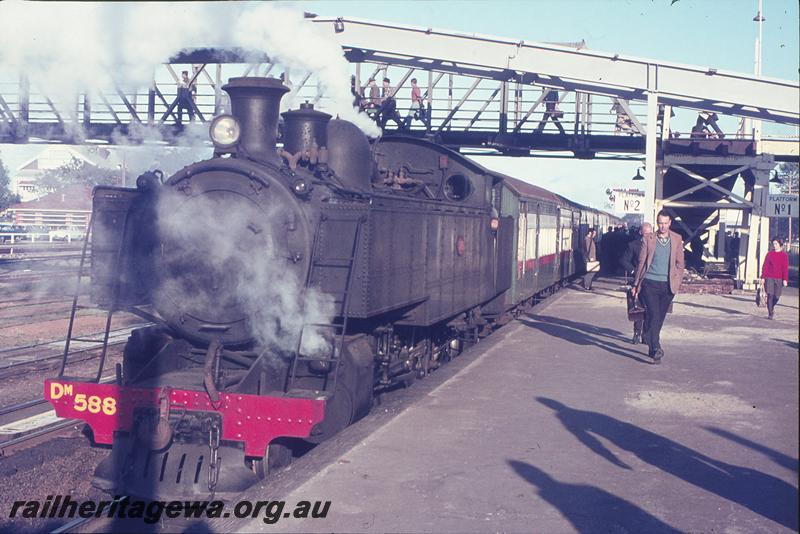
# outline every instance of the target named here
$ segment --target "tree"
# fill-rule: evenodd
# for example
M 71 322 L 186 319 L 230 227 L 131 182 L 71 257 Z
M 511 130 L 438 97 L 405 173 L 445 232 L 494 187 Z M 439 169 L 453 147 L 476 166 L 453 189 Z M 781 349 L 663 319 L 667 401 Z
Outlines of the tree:
M 782 193 L 787 193 L 798 194 L 798 181 L 800 173 L 800 164 L 792 162 L 784 162 L 779 165 L 777 170 L 778 178 L 784 182 L 779 186 Z
M 792 162 L 784 162 L 779 165 L 777 171 L 777 176 L 782 182 L 779 186 L 780 192 L 785 194 L 790 193 L 796 195 L 800 192 L 798 189 L 799 184 L 800 164 Z M 796 216 L 789 218 L 776 218 L 770 220 L 770 233 L 774 236 L 792 240 L 796 239 L 798 235 L 797 230 Z
M 20 202 L 20 197 L 12 192 L 10 188 L 10 176 L 8 170 L 0 159 L 0 213 L 7 209 L 11 205 Z
M 121 174 L 119 170 L 98 167 L 84 160 L 73 157 L 70 162 L 53 169 L 47 170 L 38 180 L 40 190 L 44 192 L 58 191 L 70 185 L 80 184 L 89 187 L 97 185 L 121 185 Z

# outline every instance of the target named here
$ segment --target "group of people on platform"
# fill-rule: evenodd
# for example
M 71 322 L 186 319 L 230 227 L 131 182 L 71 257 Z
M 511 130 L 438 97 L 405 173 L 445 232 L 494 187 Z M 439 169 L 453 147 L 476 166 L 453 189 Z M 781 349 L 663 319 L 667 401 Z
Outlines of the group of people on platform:
M 638 256 L 638 251 L 643 233 L 652 233 L 652 227 L 649 223 L 645 223 L 640 227 L 633 227 L 628 230 L 623 225 L 609 226 L 606 232 L 598 237 L 596 229 L 591 229 L 595 253 L 595 261 L 599 261 L 599 267 L 594 274 L 602 274 L 610 276 L 632 276 Z M 587 290 L 591 287 L 591 283 L 588 284 Z
M 429 129 L 428 118 L 421 89 L 416 78 L 411 79 L 410 107 L 407 114 L 404 118 L 399 113 L 395 96 L 397 89 L 391 86 L 391 80 L 387 77 L 383 78 L 382 86 L 378 87 L 375 78 L 369 78 L 367 85 L 363 90 L 359 88 L 355 76 L 351 76 L 351 92 L 354 98 L 353 105 L 373 117 L 382 130 L 391 119 L 401 131 L 409 128 L 414 120 L 420 121 Z
M 639 228 L 627 233 L 623 227 L 612 228 L 598 240 L 595 229 L 589 229 L 582 243 L 582 253 L 585 264 L 585 274 L 582 281 L 584 290 L 591 291 L 593 278 L 601 271 L 613 276 L 624 274 L 626 278 L 630 275 L 630 295 L 639 300 L 645 311 L 643 319 L 634 321 L 633 344 L 644 343 L 648 346 L 648 354 L 655 364 L 659 364 L 665 355 L 660 340 L 661 330 L 675 295 L 679 292 L 685 270 L 684 247 L 682 236 L 670 229 L 672 217 L 665 209 L 657 214 L 655 232 L 651 224 L 645 223 Z M 782 288 L 788 285 L 788 256 L 783 249 L 783 242 L 776 238 L 771 240 L 771 249 L 766 256 L 762 268 L 761 282 L 767 296 L 768 319 L 773 319 L 775 307 L 781 295 Z

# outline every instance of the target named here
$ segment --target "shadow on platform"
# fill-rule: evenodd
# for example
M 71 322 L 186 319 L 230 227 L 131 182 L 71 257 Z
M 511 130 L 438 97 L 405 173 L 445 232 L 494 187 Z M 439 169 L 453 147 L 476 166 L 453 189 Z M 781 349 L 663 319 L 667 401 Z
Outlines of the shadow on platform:
M 796 473 L 800 467 L 800 460 L 791 457 L 774 449 L 760 444 L 747 439 L 720 428 L 706 426 L 702 427 L 709 432 L 738 444 L 763 454 L 769 458 L 778 465 Z
M 669 439 L 631 424 L 601 413 L 574 409 L 550 398 L 536 397 L 538 402 L 554 411 L 561 424 L 589 449 L 615 465 L 627 469 L 632 469 L 604 445 L 596 436 L 602 437 L 621 449 L 630 452 L 640 460 L 689 483 L 747 508 L 755 513 L 796 531 L 798 527 L 798 489 L 775 477 L 756 470 L 719 461 Z
M 676 302 L 676 304 L 689 307 L 719 311 L 724 313 L 728 313 L 737 315 L 750 316 L 751 314 L 744 312 L 731 308 L 727 308 L 716 306 L 711 306 L 688 302 L 684 301 L 679 301 L 681 302 Z
M 719 295 L 720 297 L 741 302 L 747 302 L 752 303 L 755 309 L 755 294 L 753 293 L 750 295 L 744 295 L 740 296 L 736 295 Z M 800 309 L 798 306 L 789 305 L 784 302 L 779 302 L 777 306 L 779 308 L 783 307 L 790 309 Z M 786 288 L 784 288 L 785 296 L 791 297 L 791 295 L 786 292 Z
M 579 532 L 642 532 L 675 533 L 680 531 L 663 522 L 630 502 L 595 486 L 560 482 L 536 467 L 524 462 L 508 459 L 508 463 L 519 476 L 537 488 L 539 496 L 556 508 L 573 526 Z
M 574 291 L 584 293 L 588 293 L 594 295 L 600 295 L 617 299 L 625 300 L 625 291 L 621 288 L 617 289 L 613 289 L 605 288 L 605 291 L 599 291 L 597 287 L 593 287 L 591 290 L 585 290 L 582 286 L 576 283 L 568 287 Z M 596 280 L 594 283 L 595 286 L 597 285 Z
M 800 349 L 800 343 L 794 341 L 775 338 L 770 338 L 774 341 L 782 343 L 786 345 L 790 348 L 794 350 L 796 350 Z
M 622 349 L 615 344 L 610 343 L 601 338 L 607 338 L 629 344 L 629 338 L 625 335 L 618 331 L 589 324 L 545 315 L 526 315 L 525 318 L 518 318 L 519 322 L 529 327 L 534 328 L 556 338 L 565 340 L 581 346 L 594 345 L 608 352 L 640 362 L 649 364 L 652 362 L 642 354 L 634 349 Z M 639 345 L 640 349 L 647 351 L 647 346 Z

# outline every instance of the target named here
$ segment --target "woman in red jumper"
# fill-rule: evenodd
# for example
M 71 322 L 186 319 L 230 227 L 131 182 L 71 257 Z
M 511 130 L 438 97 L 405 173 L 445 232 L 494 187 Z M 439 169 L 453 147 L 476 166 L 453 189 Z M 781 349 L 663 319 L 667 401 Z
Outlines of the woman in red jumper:
M 762 267 L 762 284 L 765 289 L 767 296 L 768 319 L 773 319 L 774 315 L 774 308 L 778 301 L 781 295 L 782 287 L 788 285 L 788 257 L 787 253 L 783 251 L 783 244 L 781 240 L 776 238 L 771 241 L 772 249 L 767 254 Z

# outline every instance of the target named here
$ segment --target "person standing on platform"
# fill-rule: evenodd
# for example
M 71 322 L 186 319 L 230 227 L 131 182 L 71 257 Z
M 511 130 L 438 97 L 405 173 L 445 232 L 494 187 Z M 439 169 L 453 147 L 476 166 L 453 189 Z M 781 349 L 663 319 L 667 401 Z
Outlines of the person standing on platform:
M 618 135 L 623 133 L 631 135 L 631 136 L 635 134 L 632 121 L 623 107 L 617 99 L 614 99 L 614 102 L 610 111 L 616 115 L 614 135 Z
M 597 260 L 596 245 L 595 240 L 596 232 L 593 228 L 588 230 L 587 234 L 584 239 L 582 250 L 584 260 L 586 268 L 585 267 L 586 272 L 583 278 L 583 290 L 592 291 L 592 282 L 599 269 L 599 263 Z
M 376 109 L 381 105 L 380 88 L 376 84 L 375 78 L 369 78 L 368 83 L 368 100 L 365 107 L 372 109 Z
M 655 364 L 659 364 L 664 355 L 660 342 L 660 332 L 671 303 L 680 288 L 685 266 L 684 260 L 683 243 L 681 236 L 670 229 L 671 217 L 666 210 L 661 210 L 657 216 L 658 233 L 642 236 L 642 246 L 632 291 L 634 296 L 641 293 L 641 299 L 646 310 L 644 329 L 644 340 L 649 348 L 649 355 Z
M 363 97 L 357 83 L 355 75 L 351 75 L 351 94 L 353 97 L 353 107 L 357 108 L 361 111 L 363 108 L 362 103 Z
M 176 103 L 178 114 L 177 124 L 181 126 L 182 122 L 183 111 L 187 109 L 190 121 L 194 123 L 195 106 L 193 97 L 193 93 L 196 92 L 196 87 L 193 81 L 189 79 L 188 71 L 184 70 L 181 74 L 181 78 L 178 83 L 177 88 L 177 96 Z
M 418 85 L 417 78 L 411 78 L 411 101 L 408 115 L 405 119 L 405 129 L 409 129 L 412 122 L 412 120 L 418 120 L 425 123 L 426 119 L 425 116 L 424 101 L 422 95 L 421 89 Z
M 613 239 L 612 235 L 613 231 L 613 227 L 609 226 L 606 232 L 601 234 L 599 242 L 599 250 L 598 257 L 600 264 L 600 271 L 604 274 L 613 274 L 612 263 L 612 259 L 614 260 L 611 242 Z
M 766 255 L 762 268 L 762 286 L 766 290 L 767 297 L 768 319 L 774 319 L 774 309 L 777 304 L 782 292 L 782 288 L 788 285 L 788 255 L 783 249 L 783 242 L 776 238 L 771 241 L 772 249 Z
M 642 247 L 643 237 L 652 233 L 652 224 L 645 222 L 638 231 L 638 236 L 637 236 L 629 241 L 619 263 L 623 266 L 625 276 L 634 276 L 638 263 L 639 255 Z
M 552 121 L 562 135 L 567 134 L 559 119 L 564 117 L 564 112 L 558 109 L 559 99 L 559 95 L 557 91 L 544 89 L 549 92 L 544 95 L 543 101 L 545 104 L 545 111 L 541 120 L 535 131 L 538 134 L 542 133 L 548 120 Z
M 626 279 L 628 275 L 634 276 L 636 270 L 643 245 L 643 239 L 648 235 L 652 234 L 652 224 L 645 222 L 639 230 L 640 238 L 631 240 L 628 244 L 625 252 L 621 260 L 622 265 L 625 273 Z M 634 321 L 634 331 L 632 339 L 632 344 L 636 345 L 643 340 L 643 332 L 644 320 L 640 321 Z
M 378 124 L 382 130 L 385 128 L 388 121 L 391 120 L 395 122 L 399 129 L 403 129 L 405 123 L 397 111 L 397 103 L 394 96 L 396 89 L 392 87 L 389 78 L 385 77 L 383 80 L 381 99 L 381 104 L 378 111 Z

